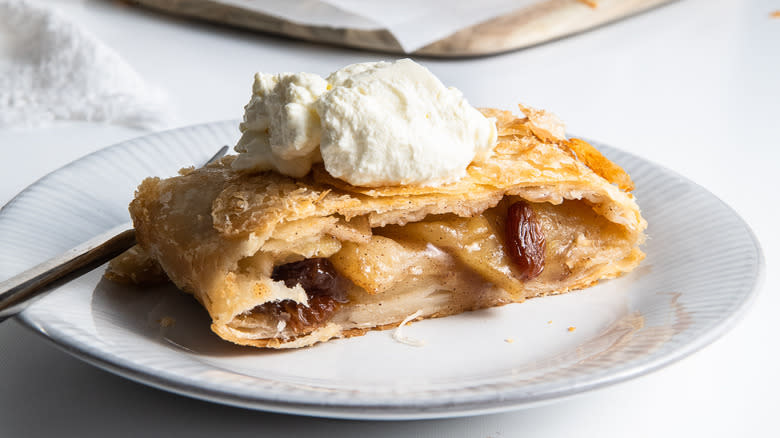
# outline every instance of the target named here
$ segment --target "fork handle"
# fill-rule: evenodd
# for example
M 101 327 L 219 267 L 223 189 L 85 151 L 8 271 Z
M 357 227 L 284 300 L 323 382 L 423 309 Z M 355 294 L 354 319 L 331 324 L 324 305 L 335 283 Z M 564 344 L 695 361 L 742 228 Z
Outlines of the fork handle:
M 112 229 L 64 253 L 0 283 L 0 322 L 17 314 L 26 308 L 32 300 L 49 290 L 99 266 L 132 247 L 136 242 L 135 233 L 132 224 L 128 222 Z
M 99 266 L 132 247 L 136 243 L 135 232 L 130 221 L 112 229 L 60 255 L 34 267 L 20 274 L 0 283 L 0 322 L 22 311 L 32 300 L 57 286 L 89 271 Z M 220 148 L 203 166 L 215 162 L 225 155 L 229 147 L 225 145 Z

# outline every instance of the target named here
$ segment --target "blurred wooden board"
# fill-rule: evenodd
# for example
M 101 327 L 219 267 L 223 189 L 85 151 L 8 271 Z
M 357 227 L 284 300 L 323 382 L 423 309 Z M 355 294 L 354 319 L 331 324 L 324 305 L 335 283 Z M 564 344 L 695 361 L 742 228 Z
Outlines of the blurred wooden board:
M 673 1 L 666 0 L 540 0 L 539 3 L 461 30 L 445 38 L 417 50 L 413 54 L 443 57 L 464 57 L 496 54 L 530 46 L 587 30 Z M 403 50 L 391 33 L 385 30 L 363 30 L 303 25 L 284 20 L 277 17 L 222 3 L 218 0 L 133 0 L 134 3 L 170 13 L 310 41 L 363 49 L 404 54 Z

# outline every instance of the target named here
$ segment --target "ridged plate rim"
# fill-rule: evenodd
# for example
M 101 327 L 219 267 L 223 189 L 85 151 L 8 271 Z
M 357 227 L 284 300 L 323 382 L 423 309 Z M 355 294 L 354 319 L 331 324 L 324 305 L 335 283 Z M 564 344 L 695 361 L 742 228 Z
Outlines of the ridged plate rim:
M 365 419 L 407 419 L 440 418 L 499 412 L 543 404 L 641 376 L 675 362 L 710 344 L 736 324 L 754 300 L 763 278 L 764 258 L 755 234 L 733 209 L 705 189 L 675 172 L 631 154 L 596 142 L 591 142 L 619 163 L 628 162 L 627 170 L 632 173 L 631 165 L 641 165 L 644 170 L 682 183 L 718 207 L 723 215 L 722 220 L 730 220 L 742 227 L 746 237 L 740 242 L 744 249 L 753 253 L 754 263 L 740 272 L 749 280 L 734 294 L 736 298 L 728 310 L 685 342 L 659 354 L 650 354 L 649 358 L 620 367 L 571 379 L 565 385 L 507 388 L 493 392 L 477 391 L 470 395 L 454 393 L 434 394 L 424 399 L 372 402 L 364 400 L 330 402 L 321 398 L 307 403 L 306 392 L 292 396 L 272 391 L 268 393 L 250 393 L 223 388 L 213 382 L 205 382 L 172 373 L 162 373 L 80 339 L 74 338 L 25 312 L 18 317 L 24 325 L 67 352 L 94 365 L 130 379 L 162 389 L 197 398 L 237 406 L 277 412 L 340 418 Z M 19 208 L 24 209 L 33 197 L 59 176 L 102 161 L 116 160 L 130 152 L 144 151 L 154 147 L 162 147 L 162 151 L 171 154 L 164 149 L 169 143 L 186 141 L 192 156 L 182 158 L 180 164 L 205 159 L 223 143 L 230 143 L 235 135 L 237 122 L 232 120 L 191 126 L 148 135 L 107 147 L 75 161 L 41 178 L 7 203 L 0 211 L 0 233 L 4 230 L 3 225 L 13 221 Z M 10 266 L 9 247 L 0 252 L 0 277 L 9 277 L 27 266 Z M 121 223 L 126 213 L 106 211 L 107 222 Z M 87 229 L 80 232 L 97 234 L 105 229 Z

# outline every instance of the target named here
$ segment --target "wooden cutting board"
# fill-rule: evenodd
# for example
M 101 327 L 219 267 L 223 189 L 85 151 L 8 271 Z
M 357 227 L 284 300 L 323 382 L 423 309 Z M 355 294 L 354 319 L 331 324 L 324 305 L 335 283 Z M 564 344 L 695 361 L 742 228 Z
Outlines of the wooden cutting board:
M 461 30 L 445 38 L 417 50 L 413 54 L 441 57 L 464 57 L 490 55 L 523 48 L 580 32 L 668 3 L 674 0 L 540 0 L 539 3 Z M 174 14 L 310 41 L 362 49 L 396 53 L 404 53 L 395 38 L 387 30 L 363 30 L 303 25 L 236 6 L 224 4 L 217 0 L 132 0 L 133 3 Z

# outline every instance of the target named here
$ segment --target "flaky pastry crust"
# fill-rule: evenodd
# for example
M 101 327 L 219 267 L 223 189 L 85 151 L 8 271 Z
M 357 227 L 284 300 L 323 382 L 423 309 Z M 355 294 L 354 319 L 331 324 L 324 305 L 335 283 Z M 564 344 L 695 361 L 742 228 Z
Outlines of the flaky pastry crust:
M 178 177 L 167 179 L 149 178 L 142 182 L 130 207 L 140 245 L 178 287 L 196 296 L 213 319 L 212 330 L 223 338 L 239 344 L 277 348 L 292 348 L 396 325 L 406 316 L 424 307 L 423 317 L 443 316 L 584 287 L 632 270 L 644 256 L 638 247 L 644 240 L 646 224 L 631 193 L 633 183 L 624 171 L 582 140 L 559 138 L 533 123 L 533 117 L 517 117 L 506 111 L 484 109 L 485 115 L 496 119 L 500 138 L 492 156 L 469 166 L 465 177 L 455 183 L 439 186 L 356 187 L 331 177 L 319 164 L 304 178 L 294 179 L 276 173 L 244 174 L 231 170 L 232 156 L 201 169 L 184 169 Z M 505 287 L 464 267 L 469 258 L 448 250 L 413 258 L 425 252 L 405 239 L 404 224 L 456 218 L 492 217 L 506 205 L 507 199 L 531 201 L 555 240 L 550 256 L 561 266 L 526 284 L 510 283 Z M 451 277 L 414 275 L 415 291 L 392 283 L 375 288 L 353 286 L 348 304 L 343 305 L 331 320 L 302 334 L 254 312 L 264 304 L 289 300 L 306 305 L 308 298 L 301 286 L 289 287 L 270 278 L 273 266 L 306 258 L 329 257 L 346 272 L 355 249 L 384 256 L 384 248 L 409 253 L 405 258 L 433 271 L 460 270 L 465 272 Z M 398 306 L 387 306 L 391 296 Z M 359 283 L 360 272 L 350 277 Z M 387 310 L 379 309 L 383 299 Z

